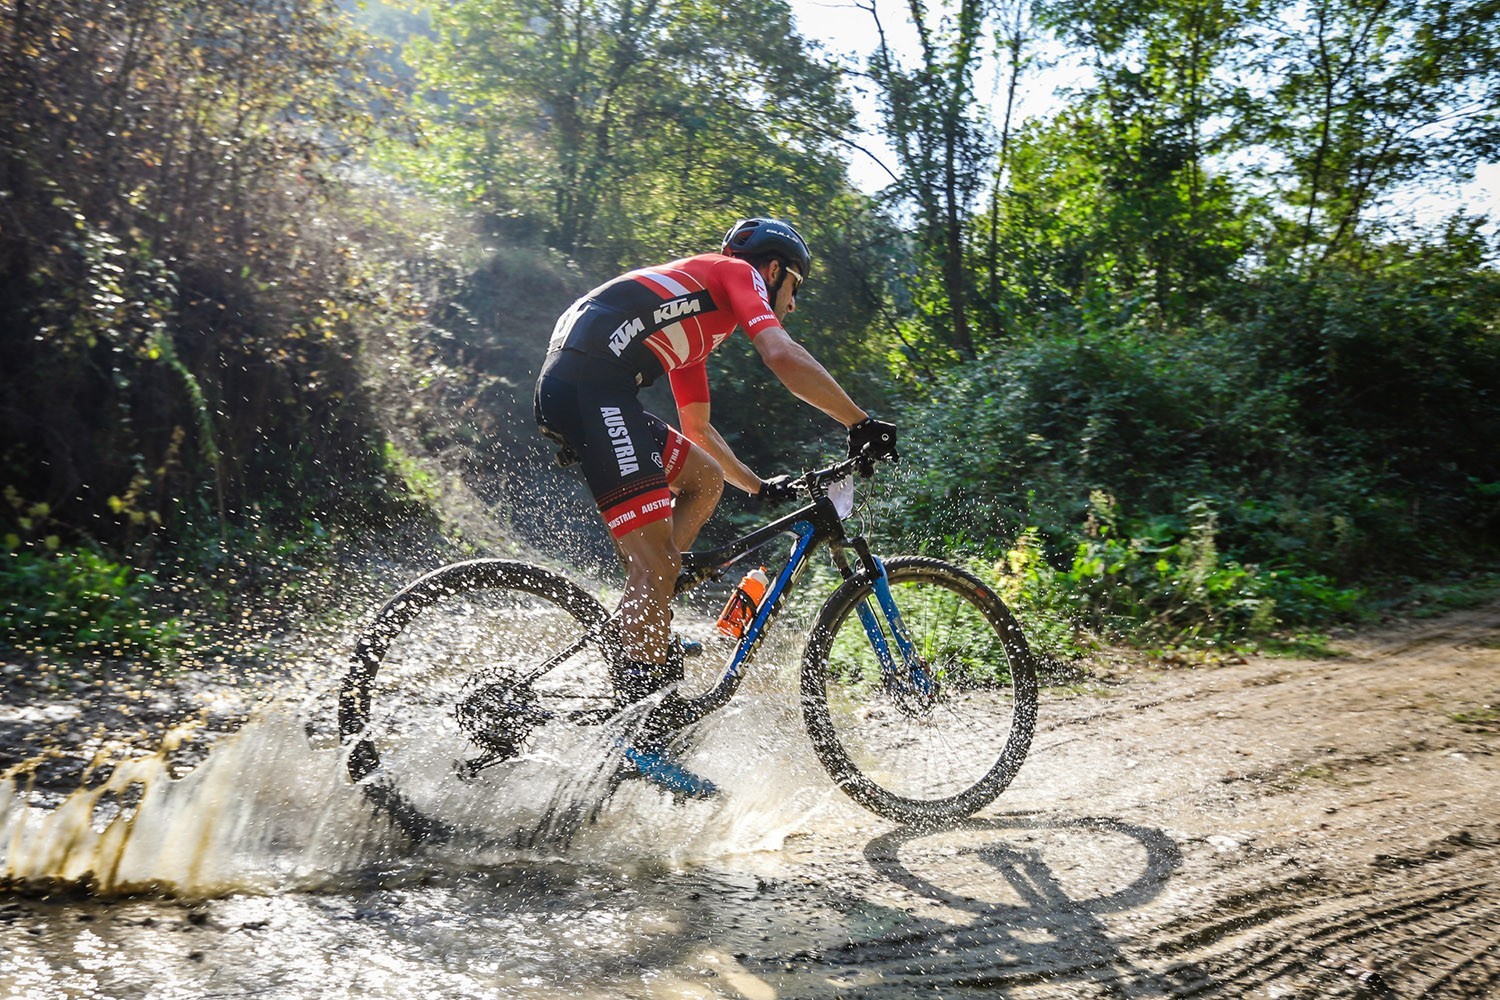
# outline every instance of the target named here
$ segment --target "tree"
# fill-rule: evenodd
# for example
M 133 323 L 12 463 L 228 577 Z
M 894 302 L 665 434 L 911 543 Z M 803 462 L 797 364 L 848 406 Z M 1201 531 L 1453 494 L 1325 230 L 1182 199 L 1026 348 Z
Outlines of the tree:
M 922 0 L 908 0 L 908 12 L 919 39 L 918 65 L 906 67 L 890 42 L 875 2 L 860 4 L 875 21 L 881 41 L 870 60 L 869 73 L 878 88 L 887 135 L 894 147 L 901 171 L 891 193 L 916 208 L 917 279 L 912 285 L 913 296 L 939 346 L 961 357 L 972 358 L 977 353 L 968 315 L 969 304 L 966 229 L 975 198 L 989 172 L 994 143 L 974 99 L 974 75 L 985 53 L 990 4 L 981 0 L 964 0 L 931 8 Z M 931 264 L 940 277 L 935 283 L 924 275 Z
M 1302 266 L 1313 266 L 1355 244 L 1374 207 L 1400 187 L 1444 177 L 1471 177 L 1475 165 L 1500 155 L 1500 2 L 1487 0 L 1310 0 L 1289 8 L 1274 7 L 1259 27 L 1260 67 L 1271 82 L 1267 96 L 1249 109 L 1250 142 L 1263 142 L 1270 155 L 1266 172 L 1294 215 L 1286 220 L 1281 252 Z
M 996 46 L 1005 67 L 1004 107 L 1002 112 L 987 224 L 987 251 L 985 259 L 987 314 L 992 335 L 997 337 L 1004 332 L 1004 316 L 997 307 L 1000 299 L 1001 265 L 999 252 L 1000 210 L 1009 168 L 1012 138 L 1016 129 L 1015 106 L 1023 75 L 1036 59 L 1031 50 L 1035 40 L 1035 0 L 1001 0 L 996 13 Z
M 357 85 L 365 49 L 332 2 L 151 0 L 101 5 L 70 0 L 29 0 L 0 4 L 0 127 L 7 138 L 0 166 L 6 221 L 0 229 L 0 399 L 0 468 L 9 484 L 100 539 L 128 544 L 154 524 L 204 499 L 222 518 L 250 497 L 268 495 L 261 478 L 290 453 L 352 480 L 366 465 L 353 355 L 352 314 L 371 294 L 355 287 L 349 242 L 323 236 L 311 211 L 335 191 L 334 169 L 372 130 L 367 94 Z M 310 484 L 282 484 L 306 497 Z
M 1243 44 L 1247 5 L 1239 0 L 1167 0 L 1125 7 L 1093 0 L 1066 0 L 1043 5 L 1044 20 L 1059 37 L 1087 56 L 1092 78 L 1054 120 L 1028 127 L 1010 153 L 1011 180 L 1006 199 L 996 210 L 991 237 L 1004 243 L 1013 272 L 1005 294 L 1020 297 L 1019 307 L 1029 310 L 1066 303 L 1080 310 L 1123 309 L 1173 328 L 1188 322 L 1210 301 L 1252 242 L 1244 194 L 1221 164 L 1232 136 L 1228 114 L 1234 89 L 1225 69 Z
M 833 152 L 853 120 L 836 68 L 820 60 L 795 31 L 785 2 L 722 5 L 701 0 L 466 0 L 434 12 L 439 42 L 417 48 L 413 58 L 427 86 L 425 109 L 435 120 L 430 149 L 418 158 L 416 168 L 436 184 L 459 193 L 512 231 L 539 230 L 549 245 L 599 268 L 702 246 L 753 206 L 795 216 L 792 206 L 815 206 L 843 187 L 843 166 Z

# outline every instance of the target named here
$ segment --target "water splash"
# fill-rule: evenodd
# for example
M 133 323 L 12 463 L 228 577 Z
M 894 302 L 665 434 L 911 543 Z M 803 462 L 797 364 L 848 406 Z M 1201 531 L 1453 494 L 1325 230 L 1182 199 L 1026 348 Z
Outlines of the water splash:
M 371 822 L 361 796 L 328 765 L 330 754 L 314 752 L 301 728 L 290 714 L 270 712 L 254 719 L 215 746 L 205 761 L 182 777 L 172 778 L 168 760 L 181 731 L 169 737 L 154 755 L 115 762 L 103 783 L 77 789 L 53 809 L 38 808 L 15 780 L 6 783 L 0 798 L 0 879 L 13 884 L 82 886 L 101 894 L 159 891 L 190 895 L 213 895 L 233 891 L 261 891 L 315 884 L 390 851 L 391 832 Z
M 183 732 L 173 734 L 154 755 L 114 763 L 104 782 L 77 789 L 51 810 L 34 805 L 15 774 L 0 784 L 0 884 L 80 887 L 101 895 L 156 891 L 191 897 L 313 889 L 339 884 L 375 866 L 499 864 L 517 860 L 698 863 L 737 854 L 772 851 L 824 813 L 857 810 L 834 789 L 813 758 L 796 713 L 790 678 L 763 669 L 728 707 L 699 726 L 687 763 L 724 789 L 715 800 L 674 805 L 668 795 L 641 781 L 606 781 L 618 758 L 618 737 L 612 727 L 589 727 L 559 736 L 518 761 L 492 769 L 471 785 L 448 780 L 431 804 L 464 835 L 439 844 L 413 846 L 346 776 L 340 749 L 331 737 L 309 737 L 309 718 L 332 711 L 327 697 L 299 705 L 289 700 L 266 706 L 236 733 L 221 740 L 197 767 L 174 779 L 168 761 Z

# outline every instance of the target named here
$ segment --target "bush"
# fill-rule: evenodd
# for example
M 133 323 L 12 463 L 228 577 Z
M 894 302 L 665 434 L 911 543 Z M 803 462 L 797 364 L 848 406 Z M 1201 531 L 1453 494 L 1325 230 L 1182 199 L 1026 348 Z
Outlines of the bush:
M 1005 557 L 1002 571 L 1011 582 L 1011 597 L 1025 618 L 1063 620 L 1086 632 L 1138 643 L 1177 645 L 1232 645 L 1265 636 L 1280 628 L 1310 624 L 1353 612 L 1361 595 L 1359 589 L 1340 587 L 1321 575 L 1269 569 L 1224 557 L 1219 550 L 1216 513 L 1206 501 L 1192 503 L 1182 518 L 1161 517 L 1125 522 L 1110 496 L 1095 493 L 1087 530 L 1063 568 L 1055 568 L 1042 556 L 1035 528 L 1024 532 Z
M 27 548 L 0 552 L 0 590 L 5 596 L 0 606 L 0 648 L 6 647 L 31 657 L 170 658 L 181 641 L 181 625 L 175 618 L 160 618 L 152 609 L 152 595 L 158 584 L 154 576 L 112 561 L 90 548 L 50 551 Z
M 1168 334 L 1122 317 L 1081 318 L 1076 330 L 1039 318 L 1031 332 L 942 377 L 931 398 L 901 415 L 909 482 L 879 518 L 900 536 L 901 547 L 939 545 L 989 557 L 1023 548 L 1037 565 L 1035 585 L 1088 621 L 1140 619 L 1147 633 L 1223 635 L 1260 632 L 1269 623 L 1308 625 L 1349 616 L 1359 594 L 1493 565 L 1500 546 L 1500 369 L 1500 277 L 1458 236 L 1429 246 L 1385 247 L 1355 267 L 1307 276 L 1267 274 L 1233 287 L 1196 328 Z

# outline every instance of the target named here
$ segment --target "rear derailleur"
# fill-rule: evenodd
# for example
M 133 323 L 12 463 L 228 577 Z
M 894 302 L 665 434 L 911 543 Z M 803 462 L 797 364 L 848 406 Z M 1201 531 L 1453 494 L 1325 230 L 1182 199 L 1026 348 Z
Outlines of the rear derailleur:
M 455 706 L 456 721 L 469 740 L 482 751 L 478 756 L 455 762 L 455 771 L 461 780 L 472 781 L 481 770 L 518 756 L 523 743 L 535 727 L 550 721 L 552 714 L 539 707 L 537 695 L 528 682 L 520 682 L 512 678 L 497 678 L 478 675 L 466 683 L 467 694 Z

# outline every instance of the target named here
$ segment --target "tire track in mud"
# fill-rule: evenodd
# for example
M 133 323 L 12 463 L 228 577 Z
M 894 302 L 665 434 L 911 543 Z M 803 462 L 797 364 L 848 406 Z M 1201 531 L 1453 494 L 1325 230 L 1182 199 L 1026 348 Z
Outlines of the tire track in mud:
M 1198 983 L 1167 993 L 1172 996 L 1243 995 L 1352 996 L 1480 997 L 1500 978 L 1500 951 L 1496 945 L 1496 927 L 1500 925 L 1500 868 L 1489 853 L 1496 841 L 1461 837 L 1467 850 L 1456 852 L 1445 846 L 1432 851 L 1443 858 L 1401 859 L 1396 866 L 1377 860 L 1375 877 L 1358 885 L 1335 886 L 1319 875 L 1256 882 L 1254 873 L 1241 873 L 1233 883 L 1255 882 L 1251 891 L 1221 898 L 1208 917 L 1189 919 L 1170 936 L 1156 942 L 1140 960 L 1180 953 L 1203 971 Z M 1421 884 L 1386 885 L 1394 874 L 1421 869 Z
M 1493 732 L 1455 724 L 1455 697 L 1493 702 L 1500 659 L 1500 618 L 1491 607 L 1362 638 L 1339 661 L 1281 664 L 1265 660 L 1225 672 L 1226 683 L 1203 683 L 1190 700 L 1227 717 L 1242 716 L 1250 728 L 1278 734 L 1274 761 L 1224 775 L 1222 798 L 1207 788 L 1183 788 L 1208 817 L 1263 820 L 1255 835 L 1271 845 L 1205 874 L 1192 857 L 1174 880 L 1192 887 L 1192 910 L 1173 917 L 1129 956 L 1155 975 L 1118 980 L 1109 995 L 1219 996 L 1484 997 L 1500 989 L 1500 829 L 1486 805 L 1497 747 Z M 1330 826 L 1307 819 L 1320 812 L 1342 822 L 1324 838 L 1308 840 L 1306 832 Z M 1466 775 L 1435 771 L 1434 760 L 1462 760 Z M 1265 691 L 1249 704 L 1231 694 L 1235 680 L 1243 692 Z M 1308 733 L 1308 722 L 1329 720 Z
M 1287 873 L 1288 858 L 1271 852 L 1216 879 L 1192 872 L 1148 871 L 1127 896 L 1104 903 L 1070 900 L 1035 858 L 1010 857 L 1021 865 L 1006 874 L 1012 885 L 1030 880 L 1032 893 L 1024 905 L 976 907 L 972 923 L 926 917 L 894 931 L 837 947 L 793 953 L 776 963 L 776 973 L 795 977 L 806 991 L 807 975 L 817 972 L 837 987 L 825 995 L 862 995 L 859 985 L 871 986 L 871 995 L 901 995 L 907 989 L 945 996 L 1070 997 L 1485 997 L 1500 985 L 1500 868 L 1493 853 L 1500 840 L 1492 830 L 1483 837 L 1462 833 L 1416 855 L 1375 858 L 1370 879 L 1335 878 L 1319 871 Z M 1185 879 L 1191 883 L 1191 910 L 1161 913 L 1172 900 L 1153 897 L 1134 909 L 1135 895 L 1150 896 L 1164 881 Z M 1170 847 L 1153 864 L 1172 867 Z M 963 907 L 963 901 L 945 893 L 947 903 Z
M 1036 808 L 969 827 L 977 846 L 953 852 L 913 834 L 909 845 L 865 850 L 872 868 L 900 888 L 899 925 L 752 964 L 789 996 L 1118 997 L 1222 997 L 1475 998 L 1500 995 L 1500 831 L 1491 804 L 1500 753 L 1493 724 L 1464 722 L 1478 706 L 1486 719 L 1500 692 L 1500 618 L 1493 607 L 1362 637 L 1330 661 L 1267 660 L 1126 677 L 1101 692 L 1044 706 L 1044 724 L 1019 787 L 999 804 Z M 1077 890 L 1088 882 L 1130 885 L 1100 900 Z M 1130 829 L 1148 857 L 1101 837 Z M 1058 829 L 1076 834 L 1074 844 L 1049 843 Z M 1077 820 L 1082 809 L 1106 818 Z

